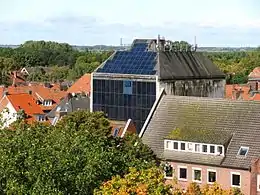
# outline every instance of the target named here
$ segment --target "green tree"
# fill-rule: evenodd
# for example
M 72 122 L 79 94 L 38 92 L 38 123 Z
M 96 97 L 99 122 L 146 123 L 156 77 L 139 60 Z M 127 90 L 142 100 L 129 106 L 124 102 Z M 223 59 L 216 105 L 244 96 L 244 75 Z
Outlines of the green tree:
M 164 176 L 162 172 L 159 168 L 155 167 L 138 171 L 136 168 L 130 168 L 130 169 L 129 173 L 122 177 L 118 175 L 113 177 L 112 180 L 103 183 L 100 189 L 96 189 L 94 193 L 96 195 L 125 195 L 129 194 L 134 195 L 168 195 L 172 194 L 171 191 L 171 186 L 164 183 Z
M 93 113 L 80 111 L 64 117 L 55 127 L 40 123 L 29 125 L 22 122 L 14 124 L 12 132 L 8 129 L 3 129 L 0 133 L 0 154 L 1 158 L 0 169 L 0 194 L 93 194 L 94 189 L 98 187 L 105 181 L 109 180 L 115 175 L 123 175 L 127 173 L 130 165 L 140 170 L 154 166 L 154 157 L 148 147 L 139 142 L 136 147 L 138 151 L 136 153 L 134 146 L 131 145 L 129 140 L 134 140 L 137 138 L 129 139 L 114 138 L 111 134 L 111 128 L 109 122 L 101 112 Z

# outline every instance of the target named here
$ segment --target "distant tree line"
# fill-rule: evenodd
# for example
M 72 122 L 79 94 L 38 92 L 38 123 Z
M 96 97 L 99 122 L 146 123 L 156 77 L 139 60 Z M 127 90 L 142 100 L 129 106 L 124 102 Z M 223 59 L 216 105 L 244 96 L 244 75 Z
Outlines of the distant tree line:
M 39 41 L 28 41 L 16 48 L 0 48 L 0 66 L 2 79 L 1 80 L 1 84 L 8 84 L 8 76 L 11 71 L 18 70 L 24 67 L 52 67 L 53 69 L 52 73 L 48 74 L 39 72 L 34 72 L 38 76 L 32 75 L 29 79 L 33 78 L 37 81 L 50 80 L 74 80 L 80 77 L 85 73 L 90 73 L 106 59 L 111 55 L 111 51 L 102 52 L 88 51 L 89 50 L 80 51 L 75 49 L 67 43 L 63 43 Z
M 41 41 L 28 41 L 16 48 L 0 48 L 0 61 L 1 77 L 0 84 L 8 84 L 8 76 L 11 72 L 9 71 L 18 70 L 23 67 L 51 67 L 52 71 L 48 72 L 44 72 L 36 71 L 28 77 L 29 80 L 38 81 L 48 81 L 71 80 L 75 80 L 82 76 L 83 74 L 92 72 L 96 68 L 111 55 L 113 51 L 108 51 L 78 50 L 66 43 L 49 42 Z M 260 51 L 259 47 L 252 51 L 224 52 L 204 52 L 227 76 L 227 83 L 246 83 L 248 74 L 256 67 L 260 65 Z M 172 43 L 177 47 L 184 48 L 191 45 L 184 41 L 176 41 Z

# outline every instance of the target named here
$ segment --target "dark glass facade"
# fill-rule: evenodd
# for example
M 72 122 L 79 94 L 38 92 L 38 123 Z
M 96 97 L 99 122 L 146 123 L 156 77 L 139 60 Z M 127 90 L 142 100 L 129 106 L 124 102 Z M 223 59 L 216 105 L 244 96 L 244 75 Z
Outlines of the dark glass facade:
M 156 83 L 154 82 L 143 81 L 121 80 L 111 80 L 93 79 L 93 111 L 102 111 L 107 113 L 109 119 L 114 120 L 126 120 L 130 118 L 134 120 L 137 130 L 140 131 L 142 126 L 144 123 L 156 98 Z

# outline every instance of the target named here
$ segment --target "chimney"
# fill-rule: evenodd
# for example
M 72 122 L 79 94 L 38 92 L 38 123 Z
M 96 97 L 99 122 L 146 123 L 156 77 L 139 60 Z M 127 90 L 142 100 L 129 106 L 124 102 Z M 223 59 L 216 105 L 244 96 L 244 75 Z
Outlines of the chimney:
M 10 74 L 13 75 L 13 81 L 12 86 L 15 86 L 16 84 L 17 73 L 18 72 L 14 71 Z
M 242 95 L 244 92 L 241 86 L 239 89 L 234 88 L 236 87 L 234 86 L 233 85 L 232 96 L 233 101 L 234 100 L 243 99 L 243 96 Z

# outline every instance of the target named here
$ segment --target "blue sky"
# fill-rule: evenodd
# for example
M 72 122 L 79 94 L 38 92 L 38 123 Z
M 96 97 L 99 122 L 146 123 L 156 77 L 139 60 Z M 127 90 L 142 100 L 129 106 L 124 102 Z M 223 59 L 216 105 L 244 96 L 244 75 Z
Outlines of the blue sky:
M 130 44 L 134 38 L 156 38 L 159 33 L 167 39 L 176 40 L 185 40 L 192 43 L 195 35 L 199 46 L 256 46 L 260 45 L 260 10 L 260 0 L 156 0 L 72 0 L 0 0 L 0 44 L 20 44 L 27 40 L 49 40 L 80 45 L 93 45 L 98 44 L 119 45 L 121 36 L 124 44 Z

